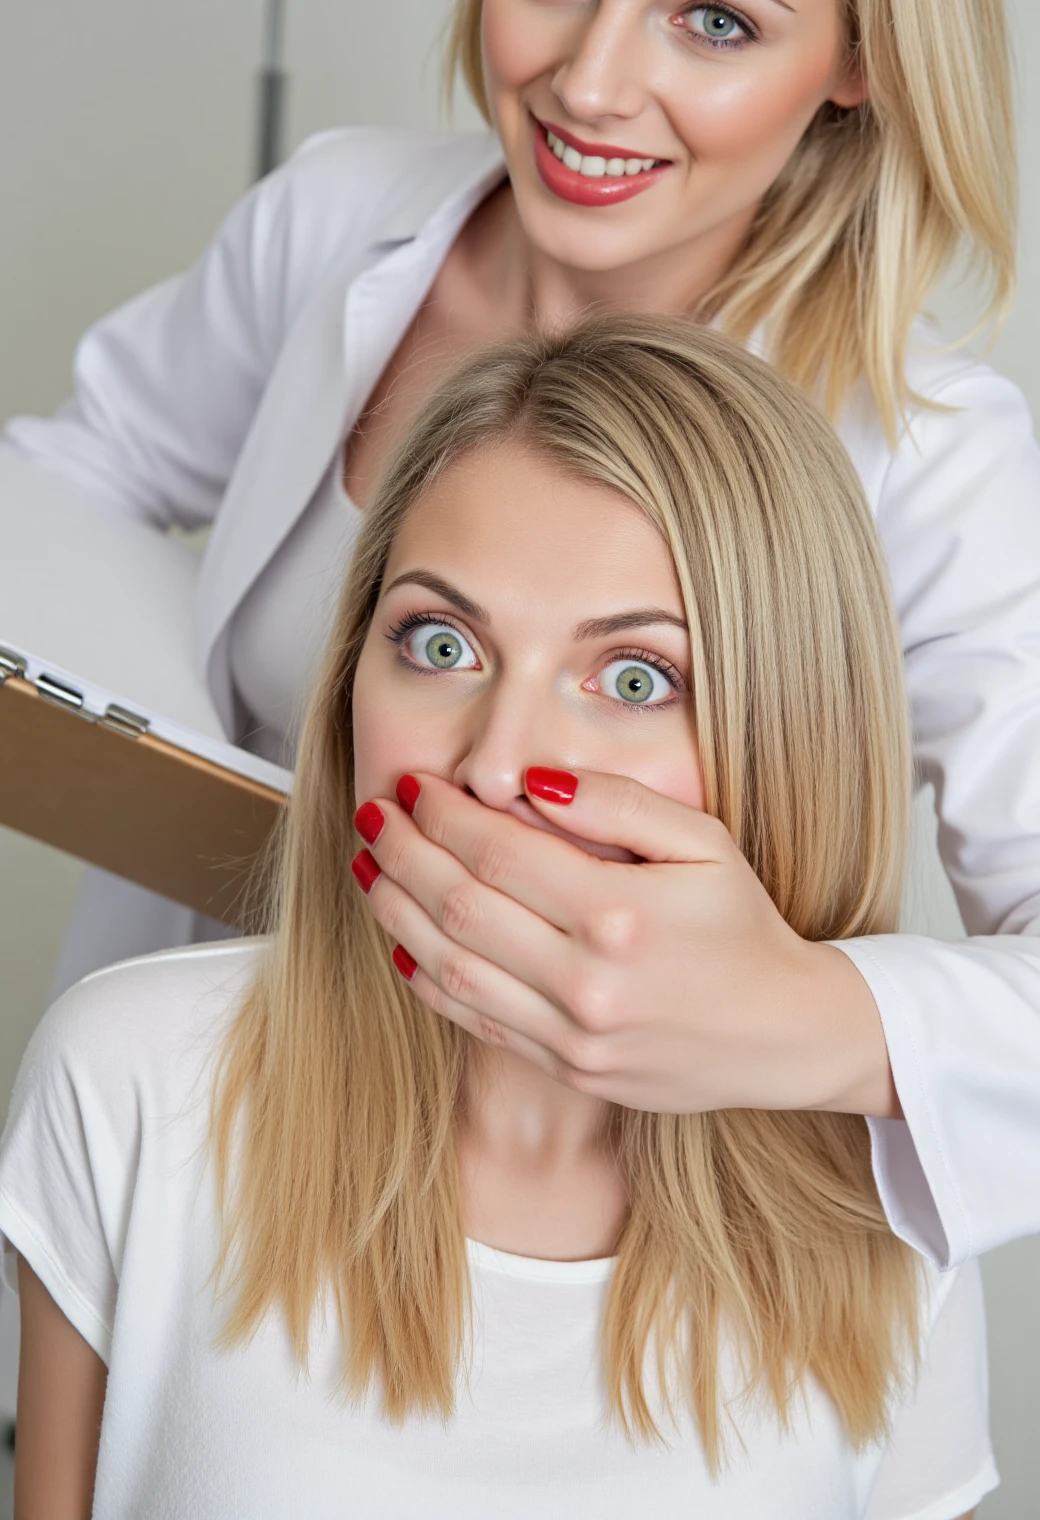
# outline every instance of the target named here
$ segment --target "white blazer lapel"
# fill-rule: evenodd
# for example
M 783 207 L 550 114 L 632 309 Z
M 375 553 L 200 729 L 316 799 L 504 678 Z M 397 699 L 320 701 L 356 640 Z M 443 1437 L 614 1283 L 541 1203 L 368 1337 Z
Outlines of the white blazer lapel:
M 383 240 L 367 247 L 359 260 L 344 265 L 316 293 L 294 325 L 279 356 L 219 514 L 200 576 L 196 624 L 196 660 L 224 722 L 233 737 L 234 709 L 227 635 L 233 613 L 308 506 L 344 435 L 352 427 L 430 287 L 468 213 L 502 171 L 500 151 L 483 148 L 478 168 L 433 215 L 421 232 L 394 246 L 383 228 Z
M 330 458 L 343 423 L 346 395 L 342 332 L 343 301 L 350 271 L 340 271 L 310 302 L 292 330 L 271 377 L 214 526 L 199 580 L 196 620 L 196 658 L 229 734 L 235 722 L 224 632 L 232 614 L 308 503 Z

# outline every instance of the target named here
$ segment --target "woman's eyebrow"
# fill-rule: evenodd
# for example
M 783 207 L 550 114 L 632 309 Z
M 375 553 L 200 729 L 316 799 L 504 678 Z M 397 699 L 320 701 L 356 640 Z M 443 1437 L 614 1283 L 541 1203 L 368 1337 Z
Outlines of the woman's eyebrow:
M 399 576 L 383 591 L 384 596 L 402 584 L 412 583 L 422 586 L 437 596 L 451 603 L 467 618 L 485 625 L 490 625 L 491 619 L 487 610 L 439 576 L 421 569 L 414 569 L 405 572 Z
M 661 608 L 646 608 L 583 621 L 574 630 L 575 641 L 604 637 L 631 628 L 657 623 L 668 623 L 688 632 L 688 626 L 685 619 Z

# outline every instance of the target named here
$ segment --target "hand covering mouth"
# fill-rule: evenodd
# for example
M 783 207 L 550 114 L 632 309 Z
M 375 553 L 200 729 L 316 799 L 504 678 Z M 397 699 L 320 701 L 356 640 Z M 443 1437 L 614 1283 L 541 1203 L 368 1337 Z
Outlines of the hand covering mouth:
M 623 863 L 640 863 L 643 858 L 622 847 L 592 841 L 581 837 L 555 825 L 538 812 L 525 797 L 517 797 L 506 810 L 525 823 L 554 835 L 585 852 L 598 858 Z

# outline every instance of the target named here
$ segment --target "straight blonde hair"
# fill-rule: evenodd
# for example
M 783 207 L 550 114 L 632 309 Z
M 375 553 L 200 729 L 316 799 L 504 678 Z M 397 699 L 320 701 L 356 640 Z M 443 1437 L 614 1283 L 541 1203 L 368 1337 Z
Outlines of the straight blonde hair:
M 762 204 L 742 251 L 695 315 L 717 319 L 722 330 L 742 342 L 763 325 L 771 362 L 836 416 L 852 388 L 865 377 L 891 444 L 897 439 L 900 417 L 917 398 L 908 384 L 906 360 L 912 326 L 939 279 L 963 252 L 978 295 L 979 322 L 973 332 L 1005 320 L 1015 291 L 1017 164 L 1008 42 L 1003 0 L 842 0 L 849 58 L 865 70 L 870 99 L 859 108 L 822 107 Z M 447 86 L 460 72 L 479 110 L 490 121 L 481 56 L 481 0 L 457 0 L 447 53 Z
M 469 1285 L 455 1146 L 461 1084 L 472 1037 L 424 1007 L 390 965 L 391 946 L 354 884 L 352 688 L 395 536 L 424 491 L 457 461 L 506 442 L 526 447 L 574 477 L 610 486 L 650 518 L 670 547 L 680 579 L 692 644 L 692 696 L 708 809 L 725 823 L 791 927 L 813 941 L 896 929 L 910 796 L 910 745 L 900 646 L 875 529 L 855 471 L 823 416 L 768 366 L 694 324 L 628 316 L 583 324 L 564 336 L 518 340 L 477 355 L 435 391 L 393 459 L 366 518 L 322 671 L 303 728 L 295 787 L 273 881 L 270 946 L 222 1050 L 211 1120 L 224 1233 L 215 1274 L 233 1300 L 221 1343 L 236 1345 L 272 1310 L 283 1311 L 296 1356 L 306 1364 L 313 1310 L 328 1289 L 344 1332 L 343 1393 L 358 1399 L 378 1389 L 388 1419 L 428 1410 L 450 1415 L 464 1355 Z M 645 1380 L 649 1352 L 662 1409 L 674 1417 L 677 1398 L 693 1411 L 713 1473 L 724 1459 L 718 1356 L 723 1326 L 743 1349 L 748 1389 L 764 1385 L 785 1427 L 796 1388 L 811 1372 L 831 1397 L 857 1447 L 885 1432 L 888 1400 L 917 1353 L 919 1279 L 914 1253 L 891 1234 L 874 1186 L 866 1121 L 842 1114 L 738 1111 L 676 1115 L 613 1109 L 613 1139 L 631 1196 L 605 1312 L 603 1358 L 611 1409 L 633 1439 L 662 1435 Z

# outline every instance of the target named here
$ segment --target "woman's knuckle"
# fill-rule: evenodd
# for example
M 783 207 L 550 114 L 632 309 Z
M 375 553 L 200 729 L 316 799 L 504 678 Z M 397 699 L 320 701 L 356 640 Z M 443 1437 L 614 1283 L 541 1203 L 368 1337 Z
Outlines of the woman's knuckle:
M 592 1042 L 584 1030 L 576 1028 L 567 1033 L 560 1042 L 556 1054 L 568 1073 L 573 1074 L 587 1070 L 592 1056 Z
M 577 982 L 568 1001 L 568 1008 L 582 1038 L 575 1036 L 576 1048 L 582 1053 L 586 1051 L 588 1045 L 587 1036 L 601 1034 L 612 1027 L 613 1017 L 613 995 L 600 979 L 586 975 Z
M 630 955 L 641 947 L 643 940 L 643 916 L 638 907 L 630 903 L 600 904 L 589 914 L 586 923 L 586 939 L 590 947 L 596 952 L 607 956 Z
M 615 810 L 618 821 L 623 824 L 631 824 L 640 820 L 645 812 L 647 801 L 647 791 L 631 777 L 620 778 L 616 795 Z
M 435 845 L 443 847 L 446 843 L 447 829 L 447 824 L 444 812 L 441 808 L 427 802 L 422 818 L 422 832 L 428 841 Z
M 475 873 L 480 880 L 495 887 L 511 878 L 514 867 L 514 858 L 512 850 L 501 840 L 491 837 L 486 837 L 477 843 L 474 849 L 473 862 Z
M 557 1059 L 558 1078 L 563 1084 L 578 1092 L 589 1093 L 597 1092 L 602 1085 L 603 1057 L 601 1049 L 597 1043 L 587 1039 L 579 1038 L 566 1042 Z
M 448 998 L 442 989 L 436 983 L 431 980 L 423 990 L 423 999 L 431 1011 L 443 1017 L 449 1017 L 452 1012 Z
M 482 1014 L 477 1016 L 476 1026 L 479 1037 L 488 1044 L 504 1047 L 508 1042 L 508 1037 L 505 1028 L 498 1022 L 486 1015 Z
M 396 892 L 386 893 L 377 910 L 377 917 L 383 928 L 393 937 L 400 938 L 399 931 L 402 925 L 404 917 L 405 899 Z
M 455 939 L 463 939 L 472 932 L 478 917 L 478 911 L 473 892 L 465 882 L 459 882 L 450 887 L 444 896 L 441 907 L 440 926 L 449 937 Z
M 382 849 L 384 873 L 396 881 L 404 880 L 408 868 L 409 848 L 408 841 L 399 837 L 392 837 L 387 839 Z
M 456 1002 L 466 1003 L 474 993 L 476 981 L 474 966 L 471 957 L 459 951 L 449 951 L 444 956 L 441 967 L 440 984 L 447 996 Z

